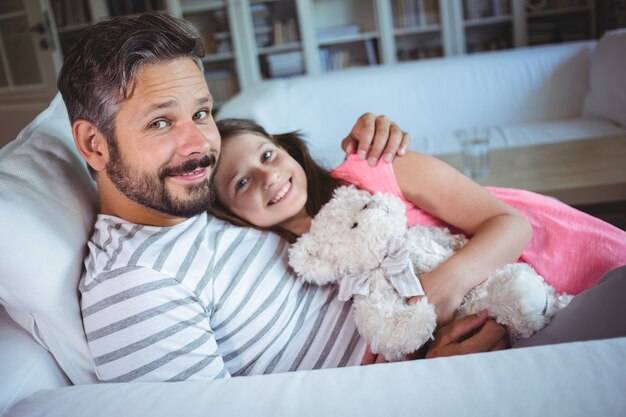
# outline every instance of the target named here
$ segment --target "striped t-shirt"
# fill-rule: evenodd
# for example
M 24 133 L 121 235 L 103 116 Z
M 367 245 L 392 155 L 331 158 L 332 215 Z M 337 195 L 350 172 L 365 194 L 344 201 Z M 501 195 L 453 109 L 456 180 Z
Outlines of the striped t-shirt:
M 166 381 L 233 376 L 352 365 L 360 363 L 366 345 L 356 330 L 351 305 L 337 300 L 336 285 L 321 287 L 300 283 L 287 264 L 287 243 L 273 234 L 234 226 L 203 214 L 171 227 L 156 227 L 137 225 L 113 216 L 98 215 L 85 263 L 86 270 L 80 284 L 83 321 L 90 350 L 96 365 L 98 377 L 103 381 Z

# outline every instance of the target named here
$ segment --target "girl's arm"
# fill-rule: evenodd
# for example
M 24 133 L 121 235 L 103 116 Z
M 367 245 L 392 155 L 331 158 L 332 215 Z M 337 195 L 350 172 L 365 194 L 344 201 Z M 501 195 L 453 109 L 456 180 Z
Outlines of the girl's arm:
M 419 207 L 447 223 L 464 231 L 468 236 L 472 236 L 468 243 L 455 254 L 431 272 L 421 275 L 420 279 L 430 302 L 435 305 L 439 324 L 447 323 L 453 319 L 454 313 L 466 293 L 485 279 L 497 269 L 508 263 L 515 262 L 530 241 L 532 231 L 529 222 L 510 207 L 490 194 L 480 186 L 440 160 L 424 154 L 410 152 L 405 157 L 394 160 L 393 167 L 401 190 L 405 198 Z

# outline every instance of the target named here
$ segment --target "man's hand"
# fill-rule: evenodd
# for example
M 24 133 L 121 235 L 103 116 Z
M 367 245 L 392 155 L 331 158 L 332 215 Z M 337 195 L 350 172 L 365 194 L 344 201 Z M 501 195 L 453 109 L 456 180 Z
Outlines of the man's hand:
M 505 330 L 504 326 L 498 324 L 492 320 L 488 320 L 488 315 L 486 311 L 467 316 L 452 322 L 438 330 L 433 341 L 426 354 L 426 358 L 431 358 L 492 351 L 506 349 Z
M 384 358 L 384 355 L 380 354 L 376 354 L 372 352 L 371 347 L 368 345 L 365 352 L 361 362 L 361 365 L 367 365 L 379 363 L 385 363 L 389 362 Z
M 389 163 L 394 159 L 396 155 L 401 156 L 405 154 L 408 148 L 410 142 L 410 138 L 408 134 L 402 130 L 386 116 L 376 116 L 370 113 L 364 113 L 357 121 L 351 132 L 342 142 L 342 147 L 347 154 L 357 153 L 358 157 L 363 160 L 367 158 L 370 165 L 375 167 L 382 155 L 383 161 Z

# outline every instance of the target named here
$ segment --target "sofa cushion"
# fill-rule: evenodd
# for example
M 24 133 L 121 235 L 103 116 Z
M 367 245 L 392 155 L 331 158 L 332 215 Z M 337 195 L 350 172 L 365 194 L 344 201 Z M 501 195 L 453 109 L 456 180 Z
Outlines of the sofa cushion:
M 4 413 L 14 404 L 40 390 L 51 389 L 68 386 L 69 382 L 51 355 L 41 346 L 23 329 L 13 320 L 8 315 L 4 308 L 0 307 L 0 358 L 0 375 L 4 376 L 0 380 L 0 416 Z
M 626 84 L 625 80 L 626 68 L 626 29 L 619 29 L 606 33 L 598 43 L 592 58 L 590 73 L 590 86 L 585 101 L 583 113 L 589 116 L 597 116 L 605 118 L 626 126 Z
M 412 62 L 352 69 L 318 76 L 304 76 L 266 81 L 244 91 L 221 107 L 217 117 L 249 117 L 255 119 L 269 131 L 277 133 L 299 129 L 306 135 L 313 155 L 329 167 L 334 167 L 343 156 L 338 143 L 350 130 L 357 117 L 366 111 L 387 115 L 413 137 L 412 150 L 421 150 L 422 139 L 437 140 L 442 137 L 452 137 L 455 130 L 472 126 L 507 126 L 580 118 L 588 86 L 589 63 L 596 41 L 584 41 L 532 47 Z M 441 139 L 443 143 L 432 143 L 435 153 L 451 152 L 446 147 L 457 142 Z
M 10 410 L 9 416 L 32 417 L 82 417 L 139 416 L 162 417 L 180 416 L 191 417 L 245 417 L 342 416 L 377 417 L 382 416 L 458 416 L 468 417 L 511 416 L 538 417 L 558 416 L 577 417 L 623 417 L 626 409 L 626 397 L 623 392 L 626 381 L 626 337 L 606 340 L 571 343 L 434 359 L 363 366 L 223 379 L 211 381 L 186 381 L 162 383 L 131 383 L 99 384 L 43 391 L 33 395 Z
M 82 269 L 86 243 L 91 231 L 96 210 L 97 192 L 84 163 L 74 146 L 67 113 L 62 98 L 58 94 L 49 107 L 22 131 L 15 140 L 5 146 L 0 152 L 0 225 L 4 237 L 0 241 L 0 301 L 14 320 L 31 333 L 54 357 L 72 382 L 76 384 L 96 381 L 94 367 L 87 347 L 81 320 L 77 287 Z
M 610 121 L 594 117 L 582 118 L 575 118 L 514 124 L 505 124 L 493 126 L 490 135 L 490 149 L 496 149 L 538 145 L 568 141 L 626 134 L 626 129 Z M 433 155 L 437 155 L 461 152 L 461 146 L 454 132 L 437 133 L 412 135 L 411 149 L 417 151 Z

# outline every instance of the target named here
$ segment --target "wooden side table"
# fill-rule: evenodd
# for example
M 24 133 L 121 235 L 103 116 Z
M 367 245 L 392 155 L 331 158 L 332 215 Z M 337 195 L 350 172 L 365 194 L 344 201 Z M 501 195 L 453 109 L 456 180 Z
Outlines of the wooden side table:
M 491 150 L 490 156 L 490 176 L 476 180 L 482 185 L 486 185 L 524 189 L 555 197 L 567 204 L 575 206 L 610 203 L 626 202 L 626 134 L 622 135 L 542 145 Z M 437 157 L 461 171 L 461 154 L 448 154 Z

